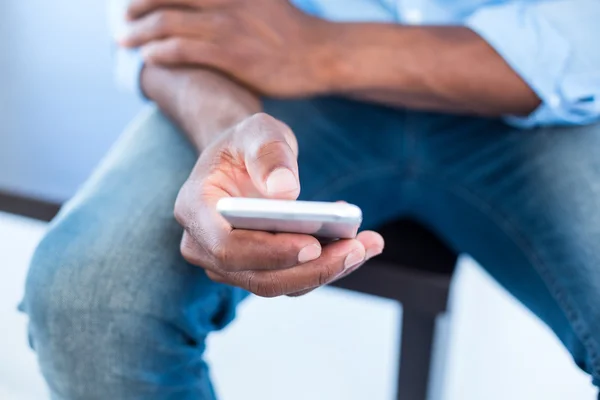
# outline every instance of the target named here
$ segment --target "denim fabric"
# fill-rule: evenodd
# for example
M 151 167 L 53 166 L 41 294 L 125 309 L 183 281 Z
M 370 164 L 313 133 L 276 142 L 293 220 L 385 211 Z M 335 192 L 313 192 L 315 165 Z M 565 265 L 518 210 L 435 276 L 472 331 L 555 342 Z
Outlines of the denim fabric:
M 288 123 L 298 135 L 302 199 L 345 200 L 360 205 L 365 217 L 364 228 L 372 228 L 397 217 L 412 217 L 429 227 L 458 252 L 469 253 L 496 279 L 551 328 L 569 350 L 575 362 L 591 374 L 597 386 L 600 382 L 600 160 L 596 153 L 600 146 L 600 126 L 519 131 L 498 120 L 403 111 L 334 98 L 265 102 L 266 111 Z M 173 203 L 196 158 L 190 146 L 160 112 L 150 109 L 137 119 L 111 151 L 94 175 L 57 217 L 34 255 L 28 279 L 23 307 L 30 317 L 30 337 L 54 399 L 214 399 L 214 394 L 202 356 L 206 335 L 233 320 L 236 305 L 247 295 L 243 291 L 209 281 L 201 269 L 188 264 L 180 257 L 179 242 L 182 232 L 173 217 Z

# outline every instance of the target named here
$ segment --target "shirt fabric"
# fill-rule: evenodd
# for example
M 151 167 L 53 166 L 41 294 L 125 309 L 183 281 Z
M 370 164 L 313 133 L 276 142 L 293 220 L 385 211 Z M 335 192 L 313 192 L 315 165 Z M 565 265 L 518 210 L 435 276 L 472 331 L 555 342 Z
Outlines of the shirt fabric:
M 469 27 L 487 41 L 535 92 L 542 101 L 541 105 L 527 117 L 504 116 L 507 122 L 523 128 L 544 125 L 573 125 L 588 124 L 600 120 L 600 24 L 600 0 L 292 0 L 294 4 L 303 11 L 325 19 L 342 22 L 359 21 L 381 22 L 416 25 L 459 25 Z M 116 78 L 121 87 L 140 93 L 139 76 L 143 63 L 137 50 L 116 49 Z M 115 38 L 125 26 L 124 16 L 128 0 L 109 0 L 109 20 L 112 34 Z

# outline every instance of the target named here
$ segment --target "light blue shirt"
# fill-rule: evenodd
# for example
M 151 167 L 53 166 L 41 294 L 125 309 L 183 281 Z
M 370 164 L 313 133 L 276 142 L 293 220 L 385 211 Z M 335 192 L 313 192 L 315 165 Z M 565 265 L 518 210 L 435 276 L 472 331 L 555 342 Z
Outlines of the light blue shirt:
M 543 103 L 528 117 L 505 116 L 508 123 L 522 127 L 561 124 L 587 124 L 600 120 L 600 0 L 292 0 L 295 5 L 306 12 L 332 21 L 364 21 L 419 25 L 462 25 L 471 28 L 487 41 L 538 95 Z M 142 63 L 136 51 L 118 49 L 116 56 L 116 74 L 119 85 L 139 92 L 139 75 Z M 110 0 L 110 21 L 113 35 L 118 34 L 124 25 L 124 11 L 128 0 Z

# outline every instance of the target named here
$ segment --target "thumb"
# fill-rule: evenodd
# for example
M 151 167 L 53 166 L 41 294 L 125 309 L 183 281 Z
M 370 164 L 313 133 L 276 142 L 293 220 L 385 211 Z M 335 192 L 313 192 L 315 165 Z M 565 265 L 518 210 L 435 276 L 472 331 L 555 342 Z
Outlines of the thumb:
M 294 200 L 299 196 L 300 188 L 297 158 L 297 145 L 295 137 L 287 125 L 266 114 L 256 114 L 239 127 L 242 134 L 246 168 L 254 185 L 262 195 L 268 198 L 289 199 Z

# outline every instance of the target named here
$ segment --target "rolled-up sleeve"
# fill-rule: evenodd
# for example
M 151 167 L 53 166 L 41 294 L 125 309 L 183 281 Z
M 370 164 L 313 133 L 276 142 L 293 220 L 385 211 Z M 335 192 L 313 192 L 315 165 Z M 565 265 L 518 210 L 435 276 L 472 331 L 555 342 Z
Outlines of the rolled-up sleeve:
M 114 76 L 119 87 L 124 90 L 138 94 L 142 98 L 144 98 L 140 84 L 140 76 L 143 65 L 143 60 L 137 49 L 125 49 L 115 45 L 114 50 Z M 120 34 L 124 31 L 126 24 L 125 17 L 127 8 L 130 0 L 109 0 L 108 7 L 108 20 L 110 32 L 112 39 L 116 41 Z
M 578 125 L 591 123 L 600 120 L 600 46 L 597 42 L 600 38 L 600 0 L 554 0 L 552 1 L 517 1 L 480 8 L 467 18 L 465 25 L 475 31 L 489 43 L 536 93 L 542 101 L 541 105 L 528 117 L 506 116 L 507 122 L 520 127 L 531 127 L 543 125 Z

